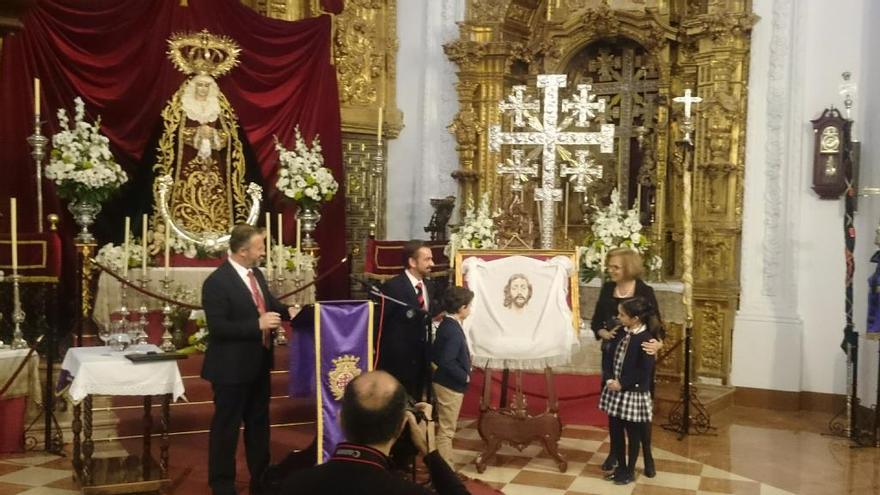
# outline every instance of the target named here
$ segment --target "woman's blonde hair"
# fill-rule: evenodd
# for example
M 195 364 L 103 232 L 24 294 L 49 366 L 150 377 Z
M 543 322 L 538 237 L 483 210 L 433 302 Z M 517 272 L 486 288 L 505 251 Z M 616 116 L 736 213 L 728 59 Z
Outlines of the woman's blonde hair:
M 641 255 L 636 251 L 630 248 L 624 247 L 618 247 L 608 251 L 605 258 L 605 262 L 606 270 L 611 258 L 620 258 L 624 276 L 629 279 L 635 279 L 640 277 L 643 271 L 643 261 Z

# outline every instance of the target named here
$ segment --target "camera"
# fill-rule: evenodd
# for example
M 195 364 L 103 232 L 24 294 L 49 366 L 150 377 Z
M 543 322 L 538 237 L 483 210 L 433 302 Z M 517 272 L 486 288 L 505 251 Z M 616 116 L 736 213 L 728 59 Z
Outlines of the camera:
M 406 410 L 412 413 L 415 417 L 418 424 L 424 421 L 428 421 L 429 418 L 427 418 L 422 410 L 416 407 L 416 401 L 411 397 L 407 397 L 407 403 Z

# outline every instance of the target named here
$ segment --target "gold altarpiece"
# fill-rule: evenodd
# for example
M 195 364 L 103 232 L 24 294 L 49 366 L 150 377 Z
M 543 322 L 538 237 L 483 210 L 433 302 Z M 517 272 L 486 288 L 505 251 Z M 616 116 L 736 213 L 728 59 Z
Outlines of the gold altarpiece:
M 386 139 L 397 138 L 403 126 L 403 115 L 397 108 L 395 95 L 397 42 L 396 23 L 397 0 L 346 0 L 344 11 L 332 19 L 335 32 L 333 55 L 338 78 L 342 123 L 343 157 L 346 171 L 345 195 L 347 203 L 346 238 L 349 251 L 353 253 L 353 273 L 363 273 L 363 242 L 370 234 L 384 239 L 385 223 L 386 165 L 384 160 L 377 160 L 377 151 L 382 147 L 382 156 L 387 157 Z M 320 15 L 322 11 L 318 0 L 241 0 L 244 4 L 267 16 L 292 21 Z M 384 108 L 381 145 L 376 141 L 380 106 Z
M 665 278 L 675 280 L 681 276 L 682 208 L 682 158 L 675 143 L 681 105 L 673 106 L 671 99 L 691 87 L 704 99 L 698 109 L 694 182 L 694 370 L 698 376 L 727 383 L 729 377 L 733 320 L 739 296 L 739 248 L 741 240 L 747 78 L 751 28 L 757 20 L 748 0 L 466 0 L 466 20 L 460 24 L 460 38 L 444 46 L 448 57 L 458 66 L 459 112 L 450 127 L 457 140 L 460 167 L 454 174 L 460 185 L 461 206 L 488 191 L 494 206 L 505 208 L 512 202 L 508 178 L 501 178 L 495 168 L 507 155 L 489 151 L 487 129 L 503 120 L 497 104 L 519 83 L 534 88 L 537 74 L 567 74 L 567 92 L 588 79 L 593 85 L 593 92 L 608 102 L 607 118 L 617 127 L 614 155 L 601 161 L 605 174 L 586 192 L 587 200 L 603 202 L 613 187 L 620 187 L 622 202 L 628 206 L 639 196 L 652 241 L 662 248 Z M 569 195 L 570 224 L 567 233 L 557 221 L 557 248 L 579 241 L 586 231 L 580 197 Z M 535 229 L 535 203 L 527 190 L 523 206 Z M 678 354 L 660 369 L 671 375 L 681 368 Z M 672 328 L 670 344 L 675 344 L 681 337 L 681 328 Z M 564 218 L 561 203 L 556 218 Z

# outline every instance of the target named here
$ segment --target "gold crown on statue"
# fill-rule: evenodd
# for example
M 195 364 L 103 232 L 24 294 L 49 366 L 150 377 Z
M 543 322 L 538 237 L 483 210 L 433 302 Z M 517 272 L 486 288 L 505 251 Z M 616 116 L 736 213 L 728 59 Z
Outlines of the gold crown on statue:
M 238 44 L 229 37 L 215 35 L 205 30 L 195 33 L 177 33 L 171 36 L 168 41 L 169 49 L 167 53 L 173 64 L 181 71 L 186 74 L 208 75 L 212 77 L 217 77 L 226 73 L 237 65 L 240 51 Z

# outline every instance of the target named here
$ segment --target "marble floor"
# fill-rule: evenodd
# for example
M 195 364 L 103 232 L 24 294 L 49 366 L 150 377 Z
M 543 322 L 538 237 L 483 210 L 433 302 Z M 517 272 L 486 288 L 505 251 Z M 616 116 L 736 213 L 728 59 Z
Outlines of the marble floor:
M 657 476 L 650 479 L 638 473 L 636 483 L 620 487 L 602 479 L 600 465 L 608 451 L 607 433 L 604 429 L 586 426 L 567 426 L 560 444 L 568 460 L 568 471 L 560 474 L 553 462 L 535 445 L 520 452 L 506 446 L 484 473 L 477 473 L 472 462 L 482 445 L 473 420 L 462 420 L 455 442 L 456 466 L 463 474 L 483 481 L 506 494 L 570 495 L 593 494 L 631 495 L 674 494 L 749 494 L 761 495 L 802 494 L 880 494 L 880 448 L 853 449 L 847 440 L 824 435 L 829 418 L 828 414 L 783 412 L 739 407 L 732 407 L 712 419 L 718 429 L 711 436 L 689 436 L 679 441 L 675 435 L 655 426 L 654 439 Z M 0 456 L 0 494 L 59 495 L 78 493 L 71 477 L 69 459 L 37 453 Z

